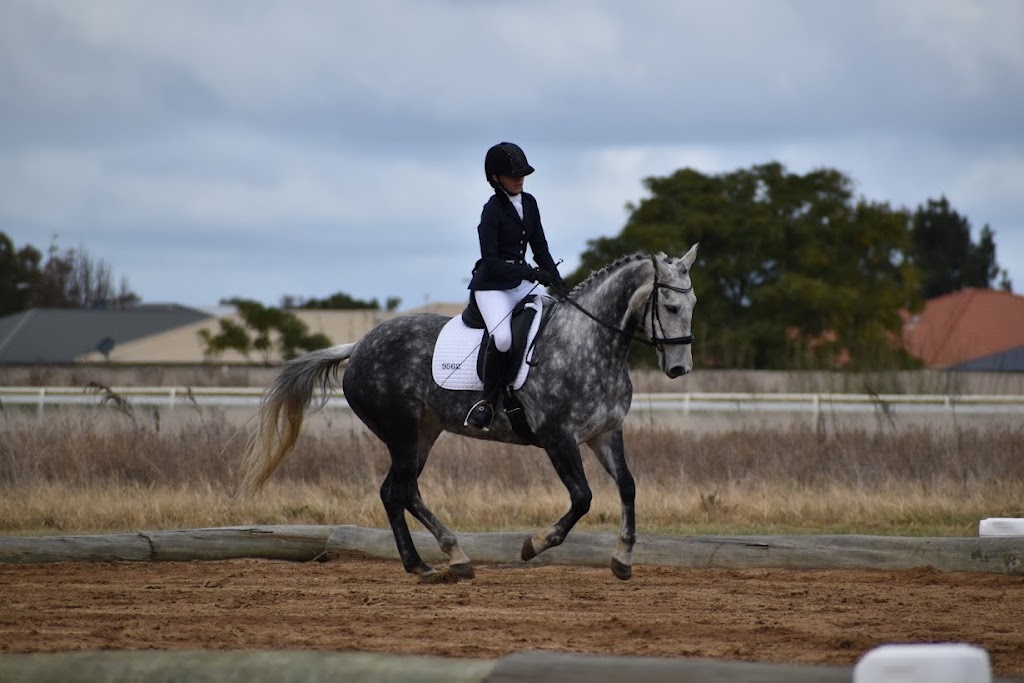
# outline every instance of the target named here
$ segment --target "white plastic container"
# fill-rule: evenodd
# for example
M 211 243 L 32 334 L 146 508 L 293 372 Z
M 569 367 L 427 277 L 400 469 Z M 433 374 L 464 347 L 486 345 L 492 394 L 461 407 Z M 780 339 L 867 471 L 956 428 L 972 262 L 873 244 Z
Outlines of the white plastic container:
M 987 518 L 980 521 L 979 528 L 979 536 L 1024 536 L 1024 518 Z
M 985 649 L 963 643 L 940 643 L 936 644 L 897 644 L 880 646 L 869 651 L 858 661 L 853 670 L 853 683 L 991 683 L 992 679 L 990 659 Z

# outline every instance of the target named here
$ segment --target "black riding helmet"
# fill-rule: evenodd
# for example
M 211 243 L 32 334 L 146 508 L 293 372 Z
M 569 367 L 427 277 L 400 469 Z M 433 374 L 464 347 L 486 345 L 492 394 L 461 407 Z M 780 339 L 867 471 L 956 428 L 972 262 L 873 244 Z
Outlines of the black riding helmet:
M 485 159 L 485 173 L 489 184 L 496 187 L 492 179 L 492 175 L 512 177 L 522 177 L 533 173 L 535 169 L 529 165 L 525 153 L 518 145 L 508 142 L 502 142 L 493 146 L 487 151 Z

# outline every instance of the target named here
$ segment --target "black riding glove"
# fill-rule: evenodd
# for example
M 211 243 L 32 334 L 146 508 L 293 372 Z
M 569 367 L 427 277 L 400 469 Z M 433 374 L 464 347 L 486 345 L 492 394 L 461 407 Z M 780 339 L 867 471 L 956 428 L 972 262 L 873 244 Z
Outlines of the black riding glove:
M 562 279 L 538 267 L 532 269 L 530 279 L 538 283 L 543 286 L 548 287 L 557 286 Z

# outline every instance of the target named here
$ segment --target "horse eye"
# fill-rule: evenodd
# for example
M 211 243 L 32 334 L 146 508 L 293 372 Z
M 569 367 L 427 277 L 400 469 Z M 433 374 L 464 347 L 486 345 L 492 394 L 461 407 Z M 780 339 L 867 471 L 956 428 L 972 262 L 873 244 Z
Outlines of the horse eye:
M 675 305 L 666 305 L 666 311 L 671 314 L 678 314 L 680 309 L 679 306 Z

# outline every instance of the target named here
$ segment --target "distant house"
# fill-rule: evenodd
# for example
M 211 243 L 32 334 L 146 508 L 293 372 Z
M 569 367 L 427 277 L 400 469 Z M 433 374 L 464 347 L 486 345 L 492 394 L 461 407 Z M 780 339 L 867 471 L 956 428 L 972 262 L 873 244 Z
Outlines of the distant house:
M 199 320 L 129 342 L 118 347 L 106 357 L 95 350 L 77 357 L 78 362 L 91 364 L 107 362 L 129 364 L 163 363 L 168 364 L 190 364 L 195 365 L 212 362 L 222 364 L 246 364 L 264 362 L 262 352 L 254 351 L 247 357 L 235 350 L 228 350 L 214 356 L 207 356 L 199 332 L 204 329 L 215 335 L 220 332 L 220 319 L 228 319 L 244 327 L 244 321 L 232 310 L 220 316 Z M 323 333 L 336 344 L 356 340 L 382 321 L 398 314 L 376 310 L 359 309 L 355 310 L 290 310 L 306 325 L 311 333 Z M 269 361 L 278 362 L 282 360 L 276 349 L 271 351 Z
M 907 351 L 921 359 L 927 367 L 960 370 L 1024 372 L 1024 297 L 1010 292 L 970 288 L 929 300 L 921 312 L 907 319 L 904 326 L 904 338 Z
M 261 363 L 264 359 L 261 352 L 253 352 L 248 358 L 231 349 L 211 358 L 205 355 L 199 331 L 205 329 L 216 335 L 220 330 L 219 320 L 224 317 L 243 325 L 241 318 L 231 309 L 219 316 L 205 318 L 121 344 L 106 356 L 95 349 L 76 358 L 79 363 L 105 363 L 140 364 L 155 363 L 199 365 L 205 363 L 234 364 Z M 377 325 L 388 319 L 411 313 L 429 311 L 451 316 L 460 313 L 465 304 L 436 303 L 402 313 L 364 309 L 298 309 L 289 311 L 306 324 L 311 333 L 322 333 L 335 344 L 356 341 Z M 281 362 L 280 354 L 275 350 L 270 353 L 269 362 Z
M 0 318 L 0 365 L 32 365 L 85 363 L 90 364 L 167 364 L 200 365 L 211 362 L 222 364 L 249 364 L 263 361 L 262 353 L 255 352 L 248 358 L 236 351 L 228 351 L 213 357 L 207 356 L 198 332 L 205 329 L 216 335 L 220 330 L 220 318 L 227 317 L 240 324 L 241 319 L 233 308 L 192 308 L 175 304 L 144 304 L 121 310 L 93 310 L 82 308 L 35 308 Z M 357 340 L 388 318 L 415 312 L 429 311 L 449 315 L 458 315 L 465 303 L 434 303 L 406 312 L 375 310 L 298 309 L 293 311 L 312 333 L 323 333 L 336 344 Z M 271 353 L 269 360 L 276 362 L 282 359 L 277 353 Z
M 173 304 L 144 304 L 120 310 L 66 309 L 35 308 L 0 318 L 0 364 L 72 363 L 80 356 L 95 352 L 102 358 L 114 353 L 122 346 L 135 340 L 212 318 L 211 312 Z
M 249 358 L 230 350 L 215 357 L 206 357 L 198 332 L 204 328 L 215 334 L 219 332 L 219 319 L 226 318 L 242 322 L 233 309 L 198 309 L 169 303 L 165 305 L 141 305 L 118 311 L 79 309 L 34 309 L 0 318 L 0 364 L 101 363 L 140 364 L 157 363 L 198 365 L 204 363 L 243 364 L 263 362 L 262 354 L 255 352 Z M 356 341 L 383 320 L 416 312 L 435 312 L 450 316 L 457 315 L 465 305 L 461 303 L 434 303 L 403 313 L 361 309 L 345 310 L 325 309 L 292 311 L 314 333 L 323 333 L 335 343 Z M 276 363 L 282 359 L 273 352 L 269 360 Z

